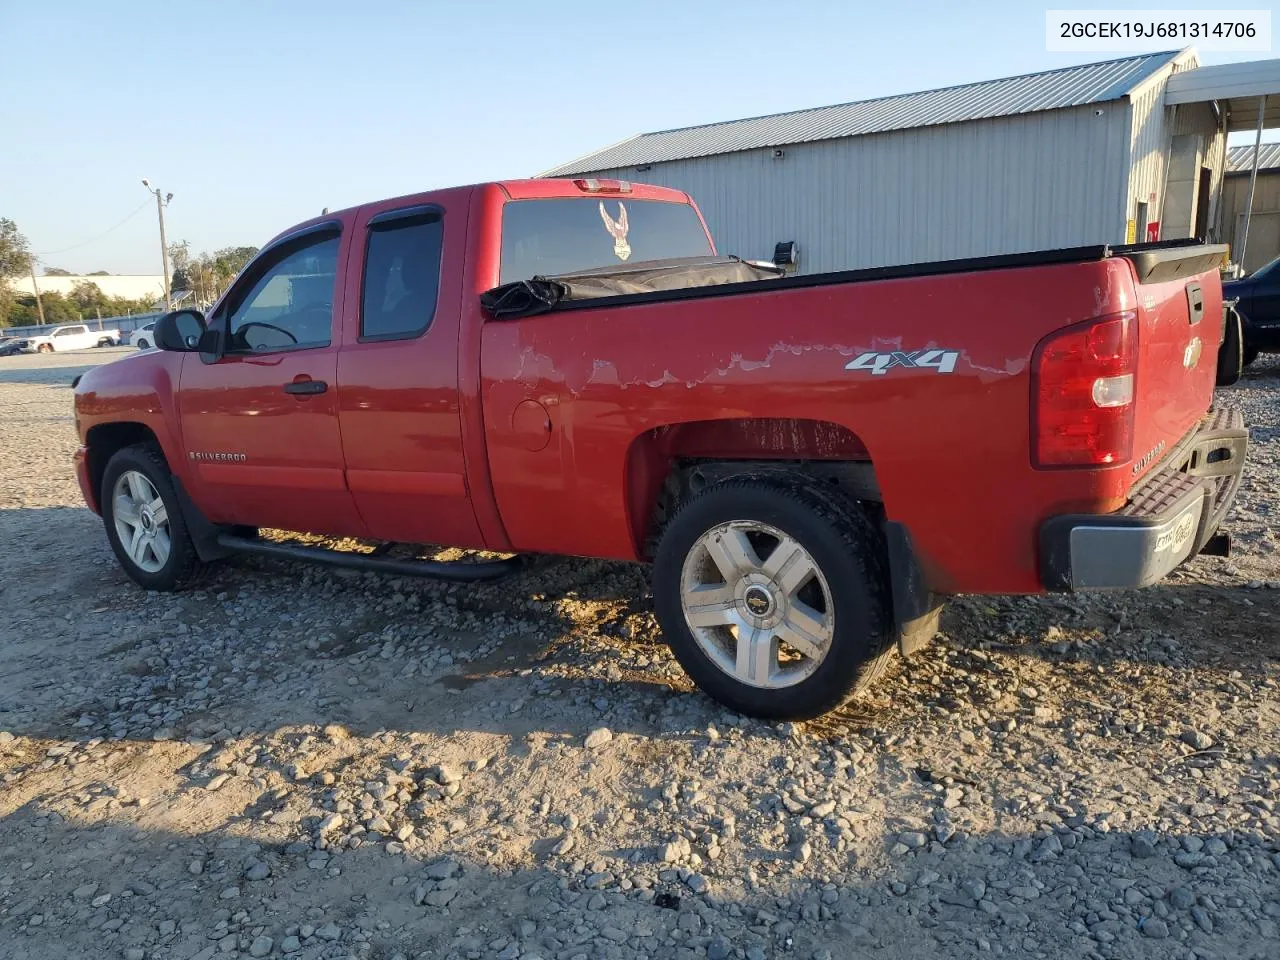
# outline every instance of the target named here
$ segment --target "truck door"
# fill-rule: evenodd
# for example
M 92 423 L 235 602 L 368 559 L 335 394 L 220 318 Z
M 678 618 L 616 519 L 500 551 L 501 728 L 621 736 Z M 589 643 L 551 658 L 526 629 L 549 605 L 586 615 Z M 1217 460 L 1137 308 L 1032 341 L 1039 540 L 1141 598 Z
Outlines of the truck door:
M 257 258 L 246 270 L 209 320 L 209 327 L 223 330 L 226 351 L 216 362 L 206 365 L 198 354 L 184 354 L 178 398 L 184 451 L 198 502 L 213 521 L 338 535 L 363 535 L 363 526 L 345 483 L 337 411 L 336 357 L 338 348 L 333 331 L 339 262 L 346 258 L 349 242 L 335 221 L 288 236 Z
M 346 303 L 342 348 L 338 356 L 339 412 L 348 484 L 371 538 L 466 547 L 484 546 L 465 478 L 459 390 L 459 329 L 467 218 L 466 194 L 445 194 L 438 203 L 407 206 L 403 200 L 363 207 L 356 222 L 357 233 L 364 236 L 363 248 L 350 258 L 345 287 L 352 292 Z

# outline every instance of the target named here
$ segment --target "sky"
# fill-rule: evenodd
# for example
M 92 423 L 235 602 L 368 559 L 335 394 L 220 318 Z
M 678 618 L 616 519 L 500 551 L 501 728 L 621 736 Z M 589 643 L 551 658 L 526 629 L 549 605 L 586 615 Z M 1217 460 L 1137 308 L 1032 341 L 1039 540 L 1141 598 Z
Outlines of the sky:
M 7 94 L 0 103 L 0 216 L 15 220 L 44 265 L 77 272 L 160 273 L 156 208 L 139 181 L 145 177 L 173 197 L 165 215 L 169 242 L 187 240 L 194 251 L 264 242 L 297 221 L 357 203 L 463 183 L 527 176 L 638 133 L 922 90 L 1114 58 L 1122 53 L 1046 53 L 1044 5 L 1008 0 L 968 3 L 663 0 L 580 3 L 412 0 L 222 0 L 218 3 L 76 0 L 39 4 L 0 0 L 0 79 Z M 1201 53 L 1205 64 L 1276 55 Z M 1126 0 L 1125 8 L 1170 6 Z M 1103 5 L 1052 3 L 1054 9 Z

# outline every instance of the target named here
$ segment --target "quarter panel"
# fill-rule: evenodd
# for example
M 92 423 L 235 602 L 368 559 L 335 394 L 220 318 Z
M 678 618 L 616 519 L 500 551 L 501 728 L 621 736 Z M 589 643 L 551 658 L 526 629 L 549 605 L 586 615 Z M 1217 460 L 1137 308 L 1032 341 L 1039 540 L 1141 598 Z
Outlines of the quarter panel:
M 1109 510 L 1121 503 L 1129 480 L 1119 471 L 1045 472 L 1032 470 L 1029 449 L 1029 358 L 1038 339 L 1059 326 L 1133 306 L 1133 286 L 1127 262 L 1113 260 L 823 286 L 630 306 L 582 309 L 484 325 L 483 394 L 494 488 L 507 531 L 516 549 L 625 558 L 640 555 L 626 496 L 628 450 L 638 436 L 661 425 L 708 420 L 777 417 L 836 423 L 861 438 L 876 469 L 887 516 L 909 528 L 933 588 L 942 592 L 1039 590 L 1034 535 L 1041 519 L 1064 510 Z M 862 354 L 935 350 L 958 352 L 954 373 L 931 368 L 845 369 Z M 534 450 L 512 413 L 525 400 L 544 407 L 553 426 L 547 445 Z

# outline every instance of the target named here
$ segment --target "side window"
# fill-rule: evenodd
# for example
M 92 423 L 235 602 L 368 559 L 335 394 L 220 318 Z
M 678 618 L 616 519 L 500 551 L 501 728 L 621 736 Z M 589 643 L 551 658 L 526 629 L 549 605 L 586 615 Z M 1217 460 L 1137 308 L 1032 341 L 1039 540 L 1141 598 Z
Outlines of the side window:
M 438 294 L 443 235 L 443 223 L 438 210 L 418 212 L 395 212 L 375 218 L 369 225 L 361 310 L 360 340 L 410 339 L 420 335 L 429 327 L 434 315 Z
M 327 345 L 331 342 L 333 306 L 339 239 L 335 232 L 308 236 L 282 247 L 263 269 L 254 270 L 256 278 L 228 305 L 228 352 L 266 352 Z

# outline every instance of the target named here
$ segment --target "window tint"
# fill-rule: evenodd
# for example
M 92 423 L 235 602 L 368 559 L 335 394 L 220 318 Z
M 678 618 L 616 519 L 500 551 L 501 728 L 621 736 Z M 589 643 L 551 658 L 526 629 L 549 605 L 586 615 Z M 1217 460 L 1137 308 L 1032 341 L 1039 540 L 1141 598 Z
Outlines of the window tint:
M 363 289 L 360 335 L 361 339 L 388 339 L 417 337 L 428 328 L 435 312 L 438 292 L 443 232 L 443 223 L 437 211 L 421 215 L 372 224 L 369 230 Z
M 328 234 L 308 237 L 281 250 L 278 260 L 257 277 L 242 295 L 237 296 L 230 308 L 228 350 L 235 352 L 268 352 L 276 350 L 327 345 L 331 340 L 333 300 L 339 242 L 338 235 Z
M 628 262 L 710 255 L 711 247 L 706 233 L 693 207 L 684 203 L 632 200 L 616 194 L 603 197 L 508 201 L 503 212 L 501 283 L 529 279 L 538 275 L 551 276 Z

